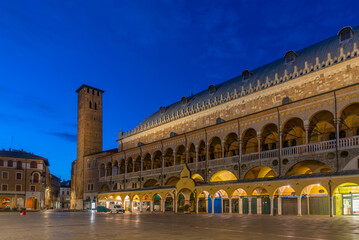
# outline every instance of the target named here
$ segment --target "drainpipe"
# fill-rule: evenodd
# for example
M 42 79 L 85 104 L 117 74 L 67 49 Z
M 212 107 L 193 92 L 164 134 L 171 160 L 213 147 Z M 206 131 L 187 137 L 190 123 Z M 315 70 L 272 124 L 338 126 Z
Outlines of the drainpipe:
M 208 157 L 209 159 L 208 152 L 209 152 L 207 139 L 207 133 L 206 129 L 204 129 L 205 131 L 205 137 L 206 153 L 206 164 L 205 171 L 206 169 L 205 178 L 205 182 L 207 182 L 208 172 L 208 160 L 209 162 Z

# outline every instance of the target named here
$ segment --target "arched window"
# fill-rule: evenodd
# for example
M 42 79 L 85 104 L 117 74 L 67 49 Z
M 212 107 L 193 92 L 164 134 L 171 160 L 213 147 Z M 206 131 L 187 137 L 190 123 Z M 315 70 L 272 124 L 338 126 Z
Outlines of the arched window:
M 90 160 L 87 160 L 87 168 L 90 168 L 91 166 Z
M 17 169 L 22 169 L 22 162 L 21 161 L 17 161 L 17 167 L 16 165 Z
M 284 57 L 285 59 L 285 63 L 289 63 L 294 61 L 297 57 L 297 54 L 292 50 L 291 50 L 287 52 Z
M 30 168 L 37 168 L 37 162 L 33 161 L 30 163 Z
M 250 78 L 253 74 L 253 73 L 248 70 L 246 70 L 242 72 L 242 76 L 243 80 L 246 80 Z
M 97 105 L 95 101 L 94 105 L 94 109 L 97 110 Z
M 34 173 L 33 176 L 33 183 L 39 183 L 39 174 L 38 173 Z
M 345 27 L 340 30 L 338 34 L 339 38 L 340 38 L 340 42 L 344 41 L 348 39 L 352 38 L 352 37 L 354 34 L 354 32 L 352 28 L 348 26 L 349 27 Z
M 89 108 L 92 108 L 92 102 L 90 100 L 89 104 Z
M 14 161 L 10 160 L 8 162 L 8 167 L 13 167 L 13 162 Z

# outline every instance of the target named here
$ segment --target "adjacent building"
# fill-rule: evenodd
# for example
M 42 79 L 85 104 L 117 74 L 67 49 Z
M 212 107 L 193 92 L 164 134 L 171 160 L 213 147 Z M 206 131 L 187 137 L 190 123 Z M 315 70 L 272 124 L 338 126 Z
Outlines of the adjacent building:
M 211 85 L 200 93 L 183 98 L 168 106 L 164 106 L 144 120 L 135 129 L 119 133 L 118 148 L 107 151 L 102 150 L 102 90 L 83 85 L 78 90 L 78 155 L 72 166 L 72 208 L 92 208 L 94 204 L 107 205 L 112 202 L 116 202 L 133 211 L 184 211 L 189 205 L 189 210 L 195 212 L 281 215 L 285 214 L 308 215 L 316 214 L 333 215 L 346 215 L 359 214 L 359 48 L 359 28 L 344 27 L 334 36 L 299 51 L 289 50 L 282 58 L 255 69 L 242 71 L 241 75 L 217 85 Z
M 61 179 L 52 174 L 50 174 L 51 184 L 50 191 L 49 203 L 45 206 L 48 208 L 52 209 L 56 209 L 61 208 L 60 188 L 61 180 Z
M 45 207 L 50 202 L 50 195 L 51 179 L 48 167 L 49 167 L 49 163 L 46 158 L 21 150 L 14 150 L 10 149 L 8 150 L 1 150 L 0 153 L 0 198 L 1 209 L 7 209 L 25 208 L 32 210 L 37 210 Z
M 62 181 L 60 187 L 60 196 L 61 206 L 59 206 L 63 209 L 70 209 L 71 205 L 71 181 Z

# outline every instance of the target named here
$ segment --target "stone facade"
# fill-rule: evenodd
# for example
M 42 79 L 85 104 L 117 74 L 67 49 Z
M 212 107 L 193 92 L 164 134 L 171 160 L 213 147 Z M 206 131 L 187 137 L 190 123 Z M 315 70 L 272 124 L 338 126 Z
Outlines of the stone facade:
M 287 53 L 284 58 L 252 71 L 245 70 L 240 76 L 217 86 L 211 85 L 207 90 L 166 107 L 162 107 L 133 130 L 119 133 L 118 150 L 91 154 L 83 158 L 89 163 L 85 174 L 87 185 L 94 183 L 94 187 L 84 191 L 94 197 L 98 191 L 101 199 L 130 201 L 128 206 L 132 210 L 132 201 L 140 201 L 147 196 L 152 205 L 156 194 L 160 195 L 163 202 L 168 194 L 178 200 L 182 190 L 186 203 L 193 194 L 197 200 L 204 194 L 214 200 L 214 195 L 227 196 L 231 207 L 231 196 L 241 187 L 240 193 L 251 198 L 252 194 L 271 196 L 285 192 L 285 183 L 290 182 L 303 188 L 291 187 L 296 196 L 302 196 L 306 184 L 314 180 L 322 183 L 322 189 L 316 189 L 317 194 L 332 192 L 337 187 L 327 183 L 343 183 L 339 176 L 349 174 L 348 180 L 358 176 L 359 142 L 359 64 L 357 44 L 359 40 L 357 29 L 345 28 L 336 36 L 296 53 L 292 51 Z M 186 167 L 189 171 L 187 190 L 179 182 L 186 182 L 180 177 Z M 342 31 L 350 31 L 351 38 L 342 41 Z M 317 176 L 328 177 L 317 181 Z M 255 190 L 262 184 L 263 190 Z

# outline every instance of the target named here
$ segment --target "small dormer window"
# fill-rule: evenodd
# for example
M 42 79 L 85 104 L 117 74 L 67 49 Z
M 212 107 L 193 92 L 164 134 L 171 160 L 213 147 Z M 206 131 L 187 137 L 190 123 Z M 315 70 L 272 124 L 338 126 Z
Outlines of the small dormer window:
M 297 57 L 297 54 L 292 50 L 291 50 L 287 52 L 284 57 L 285 59 L 285 63 L 287 63 L 294 62 Z
M 248 80 L 252 75 L 253 77 L 253 73 L 248 70 L 246 70 L 242 72 L 242 76 L 243 80 Z
M 338 34 L 339 38 L 340 38 L 340 42 L 342 42 L 346 40 L 351 39 L 354 34 L 354 32 L 352 28 L 348 26 L 349 27 L 345 27 L 340 30 Z
M 161 114 L 165 113 L 166 109 L 165 107 L 161 106 L 159 110 Z
M 211 94 L 215 93 L 217 89 L 216 88 L 212 83 L 208 88 L 210 94 Z
M 186 104 L 187 104 L 188 100 L 185 96 L 181 98 L 181 101 L 183 105 Z

